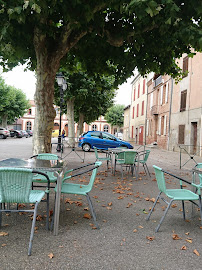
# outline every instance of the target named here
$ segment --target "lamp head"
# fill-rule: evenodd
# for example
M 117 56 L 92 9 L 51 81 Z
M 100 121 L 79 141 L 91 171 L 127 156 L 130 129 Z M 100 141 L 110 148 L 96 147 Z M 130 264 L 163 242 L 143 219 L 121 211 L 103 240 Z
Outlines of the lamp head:
M 59 86 L 62 86 L 64 82 L 64 77 L 62 73 L 58 73 L 56 76 L 57 82 Z

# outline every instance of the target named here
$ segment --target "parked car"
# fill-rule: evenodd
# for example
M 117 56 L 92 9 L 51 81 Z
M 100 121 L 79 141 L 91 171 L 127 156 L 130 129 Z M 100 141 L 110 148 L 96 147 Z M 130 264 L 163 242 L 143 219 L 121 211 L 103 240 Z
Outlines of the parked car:
M 33 131 L 31 130 L 26 130 L 26 132 L 30 135 L 28 136 L 33 136 Z
M 23 136 L 19 130 L 10 130 L 10 135 L 11 137 L 22 138 Z
M 10 134 L 9 130 L 8 130 L 4 128 L 0 127 L 0 138 L 5 139 L 10 136 Z
M 29 136 L 29 134 L 24 130 L 20 130 L 21 133 L 23 137 L 24 137 L 28 138 Z
M 96 131 L 89 131 L 82 134 L 79 139 L 79 143 L 78 146 L 81 147 L 86 152 L 90 151 L 91 148 L 92 150 L 94 146 L 99 149 L 108 150 L 108 148 L 125 147 L 126 147 L 129 149 L 133 149 L 133 146 L 129 143 L 125 141 L 123 141 L 112 135 L 106 132 Z

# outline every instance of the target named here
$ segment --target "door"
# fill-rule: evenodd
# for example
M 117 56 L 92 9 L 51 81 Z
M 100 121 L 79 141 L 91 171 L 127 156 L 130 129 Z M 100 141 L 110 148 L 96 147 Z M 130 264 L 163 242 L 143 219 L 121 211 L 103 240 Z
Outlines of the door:
M 140 126 L 139 129 L 139 144 L 142 145 L 143 145 L 143 138 L 144 126 Z
M 195 154 L 197 151 L 197 122 L 192 122 L 191 125 L 191 136 L 192 134 L 191 138 L 192 152 L 192 154 Z

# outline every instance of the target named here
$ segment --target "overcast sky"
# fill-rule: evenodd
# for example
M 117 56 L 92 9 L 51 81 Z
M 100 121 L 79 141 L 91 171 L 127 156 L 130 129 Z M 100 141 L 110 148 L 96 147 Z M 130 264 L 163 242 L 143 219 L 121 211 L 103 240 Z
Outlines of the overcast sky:
M 12 69 L 14 70 L 6 73 L 2 73 L 2 77 L 4 78 L 6 84 L 9 85 L 13 86 L 22 90 L 26 95 L 28 99 L 34 99 L 35 88 L 36 80 L 34 73 L 35 72 L 28 71 L 24 72 L 23 67 L 24 66 L 19 66 Z M 122 104 L 126 106 L 130 104 L 131 92 L 131 83 L 134 78 L 135 77 L 132 77 L 127 80 L 127 83 L 122 84 L 117 92 L 117 95 L 115 99 L 115 103 L 118 104 Z

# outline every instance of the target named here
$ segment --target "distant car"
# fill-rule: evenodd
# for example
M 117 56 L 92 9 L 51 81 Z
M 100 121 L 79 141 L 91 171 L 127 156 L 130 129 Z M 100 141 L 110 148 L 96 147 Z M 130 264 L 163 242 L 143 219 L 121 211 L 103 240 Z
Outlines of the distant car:
M 26 132 L 30 135 L 28 136 L 33 136 L 33 131 L 31 130 L 26 130 Z
M 59 130 L 57 128 L 56 130 L 52 130 L 52 137 L 58 137 L 59 135 Z
M 96 131 L 89 131 L 82 134 L 79 139 L 79 143 L 78 146 L 81 147 L 86 152 L 90 151 L 91 148 L 92 150 L 94 146 L 99 149 L 108 150 L 108 148 L 126 147 L 129 149 L 133 149 L 133 146 L 129 143 L 125 141 L 123 141 L 112 135 L 106 132 Z
M 10 130 L 10 135 L 11 137 L 22 138 L 23 136 L 19 130 Z
M 0 127 L 0 138 L 5 139 L 10 136 L 10 134 L 9 130 L 8 130 L 4 128 Z
M 24 137 L 28 138 L 29 136 L 29 134 L 24 130 L 20 130 L 21 133 L 23 137 Z

